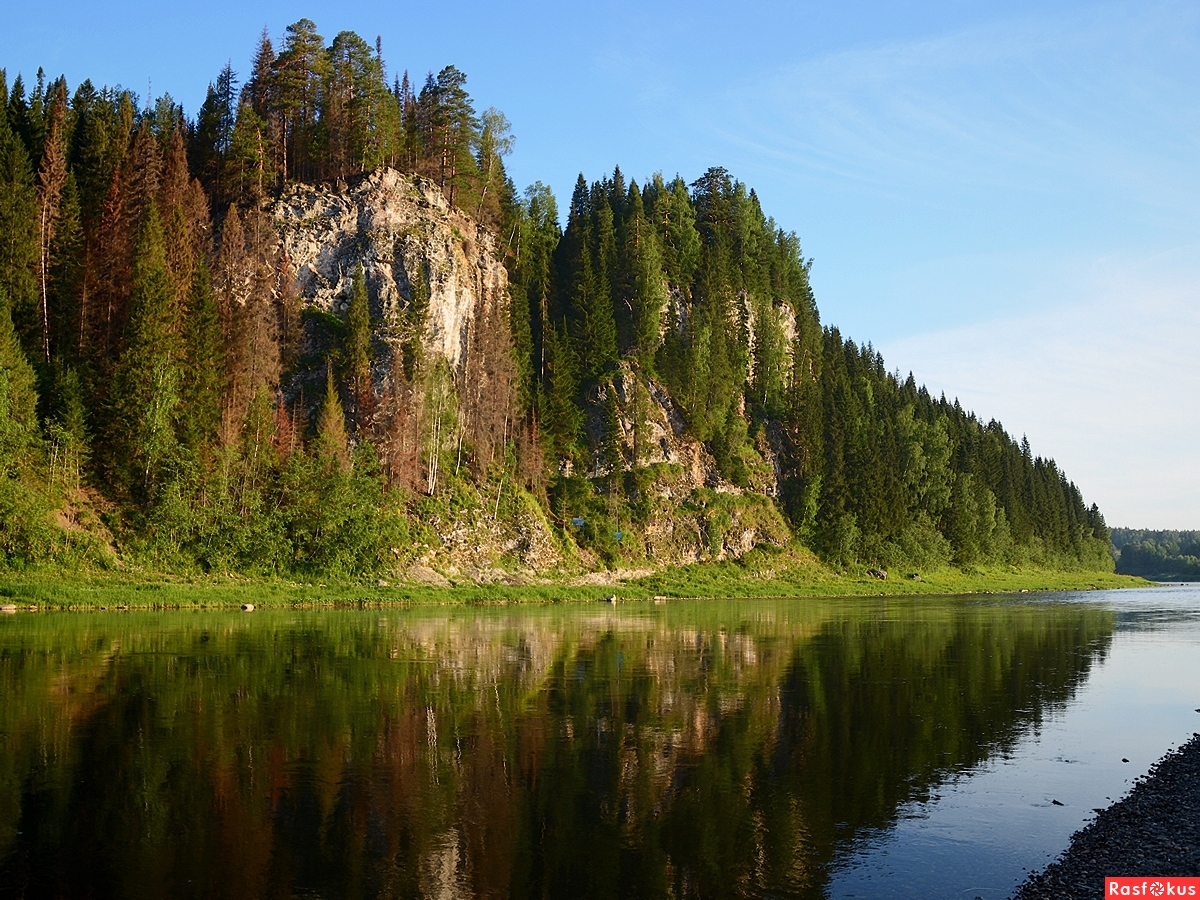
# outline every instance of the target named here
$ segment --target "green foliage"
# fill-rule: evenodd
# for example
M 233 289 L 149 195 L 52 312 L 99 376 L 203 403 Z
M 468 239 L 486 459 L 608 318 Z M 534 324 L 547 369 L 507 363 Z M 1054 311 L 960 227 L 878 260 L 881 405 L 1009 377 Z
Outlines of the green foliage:
M 220 318 L 207 266 L 202 258 L 195 268 L 188 297 L 188 306 L 183 324 L 183 350 L 187 377 L 183 379 L 181 401 L 181 441 L 195 454 L 212 445 L 216 439 L 227 380 Z
M 406 378 L 411 381 L 422 361 L 425 331 L 431 294 L 427 276 L 424 267 L 418 263 L 412 283 L 412 295 L 404 312 L 403 320 L 404 336 L 401 350 L 403 370 Z
M 0 114 L 0 288 L 7 297 L 7 311 L 27 351 L 40 347 L 40 320 L 37 310 L 37 282 L 34 274 L 39 256 L 38 231 L 38 200 L 30 158 L 20 137 L 10 126 L 6 116 Z
M 1117 554 L 1116 571 L 1123 574 L 1137 575 L 1159 581 L 1185 581 L 1200 580 L 1200 531 L 1160 531 L 1117 528 L 1111 530 L 1112 544 Z
M 50 482 L 59 486 L 69 496 L 79 490 L 85 470 L 90 460 L 91 450 L 87 422 L 84 386 L 76 369 L 59 367 L 55 368 L 54 379 L 55 410 L 47 423 L 46 433 L 51 445 Z
M 4 289 L 0 286 L 0 564 L 24 566 L 44 559 L 51 551 L 55 535 L 48 519 L 51 503 L 37 469 L 43 453 L 36 427 L 35 411 L 37 404 L 33 372 L 18 342 L 8 310 Z
M 372 325 L 364 270 L 361 263 L 354 275 L 350 301 L 347 312 L 346 349 L 346 362 L 351 385 L 357 422 L 362 427 L 369 414 L 372 397 L 372 375 L 371 371 L 372 349 Z
M 446 65 L 415 93 L 407 75 L 387 85 L 381 45 L 344 30 L 327 44 L 308 18 L 289 25 L 278 53 L 264 32 L 242 92 L 230 64 L 221 68 L 194 123 L 168 95 L 139 102 L 127 91 L 81 84 L 69 99 L 65 82 L 0 85 L 0 355 L 10 492 L 10 518 L 40 529 L 61 490 L 68 508 L 96 489 L 123 551 L 163 566 L 279 572 L 355 569 L 338 545 L 383 565 L 363 534 L 387 534 L 392 520 L 363 512 L 389 482 L 453 507 L 500 470 L 566 518 L 568 506 L 589 511 L 577 539 L 606 563 L 647 555 L 653 517 L 673 514 L 663 498 L 696 487 L 695 476 L 646 467 L 647 460 L 684 450 L 725 493 L 767 494 L 787 518 L 745 533 L 796 534 L 835 567 L 1031 565 L 1110 569 L 1108 525 L 1055 464 L 968 411 L 886 371 L 880 354 L 821 326 L 800 241 L 764 214 L 755 192 L 718 167 L 689 184 L 681 178 L 628 182 L 620 169 L 590 184 L 580 175 L 561 231 L 554 195 L 538 182 L 519 200 L 503 165 L 514 144 L 510 124 L 497 109 L 477 114 L 462 70 Z M 385 164 L 436 182 L 450 202 L 491 229 L 510 276 L 509 319 L 473 329 L 468 364 L 458 371 L 422 353 L 432 291 L 420 232 L 399 235 L 392 260 L 408 272 L 410 295 L 399 317 L 386 323 L 388 345 L 398 357 L 388 370 L 372 317 L 366 270 L 357 267 L 346 314 L 299 308 L 287 261 L 279 259 L 267 209 L 272 195 L 294 181 L 343 183 Z M 708 553 L 717 553 L 745 510 L 728 511 L 725 499 L 695 500 L 687 513 Z M 1129 551 L 1162 560 L 1176 556 L 1157 545 Z
M 350 463 L 349 452 L 349 439 L 347 434 L 344 409 L 341 402 L 333 372 L 331 363 L 327 372 L 325 395 L 318 415 L 315 448 L 315 457 L 327 474 L 347 469 Z
M 182 395 L 181 343 L 174 327 L 178 318 L 166 264 L 162 230 L 155 205 L 151 204 L 140 234 L 135 254 L 130 303 L 129 338 L 116 367 L 109 397 L 106 469 L 119 490 L 137 499 L 153 499 L 177 459 L 179 444 L 176 429 Z
M 14 327 L 7 293 L 4 287 L 0 285 L 0 371 L 5 372 L 5 384 L 0 396 L 0 400 L 4 405 L 5 418 L 14 434 L 19 433 L 32 440 L 36 435 L 36 415 L 38 400 L 35 387 L 36 376 L 22 348 Z

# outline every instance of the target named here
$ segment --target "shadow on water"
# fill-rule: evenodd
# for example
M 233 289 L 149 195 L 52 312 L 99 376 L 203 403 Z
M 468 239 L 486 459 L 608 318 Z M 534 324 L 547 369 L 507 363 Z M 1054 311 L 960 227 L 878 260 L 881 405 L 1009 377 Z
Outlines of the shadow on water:
M 0 896 L 429 896 L 823 896 L 831 865 L 895 820 L 900 807 L 1006 749 L 1069 700 L 1113 641 L 1114 614 L 1085 604 L 1040 605 L 927 600 L 714 603 L 480 611 L 39 615 L 6 618 L 0 629 Z

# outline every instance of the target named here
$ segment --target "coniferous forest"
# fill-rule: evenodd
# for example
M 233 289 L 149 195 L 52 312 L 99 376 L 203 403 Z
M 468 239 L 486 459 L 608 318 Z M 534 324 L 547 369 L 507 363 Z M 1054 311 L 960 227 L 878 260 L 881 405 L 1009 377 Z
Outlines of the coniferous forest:
M 590 183 L 581 174 L 564 212 L 541 182 L 518 193 L 503 165 L 515 142 L 503 113 L 477 109 L 460 70 L 451 65 L 417 83 L 385 66 L 380 47 L 346 31 L 327 42 L 305 18 L 289 27 L 278 47 L 264 31 L 247 72 L 219 71 L 194 117 L 168 96 L 142 99 L 124 88 L 0 74 L 0 558 L 6 567 L 134 565 L 157 571 L 364 576 L 437 560 L 452 525 L 497 538 L 497 560 L 518 567 L 533 524 L 541 523 L 560 565 L 590 567 L 664 561 L 651 537 L 669 520 L 694 529 L 692 558 L 736 556 L 738 533 L 777 547 L 800 541 L 833 567 L 1023 564 L 1111 570 L 1109 534 L 1101 514 L 1055 464 L 989 421 L 887 369 L 879 353 L 820 321 L 799 239 L 765 214 L 754 191 L 717 166 L 690 181 L 653 174 L 639 182 L 617 169 Z M 420 346 L 431 288 L 418 276 L 405 299 L 406 343 L 386 361 L 383 323 L 369 274 L 360 266 L 345 308 L 329 312 L 306 306 L 272 220 L 271 204 L 301 184 L 342 190 L 386 166 L 430 188 L 492 235 L 509 284 L 508 321 L 493 323 L 485 368 L 450 369 Z M 472 374 L 483 370 L 504 391 L 471 389 Z M 693 447 L 691 476 L 677 449 Z
M 1158 581 L 1200 581 L 1200 532 L 1171 530 L 1157 531 L 1139 529 L 1113 528 L 1111 538 L 1116 554 L 1117 571 L 1122 574 L 1135 575 Z

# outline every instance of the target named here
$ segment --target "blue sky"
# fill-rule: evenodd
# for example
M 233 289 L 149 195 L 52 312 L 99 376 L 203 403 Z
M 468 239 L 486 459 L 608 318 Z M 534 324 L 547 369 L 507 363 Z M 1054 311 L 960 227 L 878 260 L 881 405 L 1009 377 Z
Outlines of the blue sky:
M 517 142 L 508 167 L 519 187 L 541 179 L 565 202 L 580 170 L 591 180 L 619 166 L 638 181 L 657 171 L 690 179 L 718 164 L 757 190 L 767 213 L 802 239 L 823 320 L 880 349 L 889 365 L 1030 437 L 1035 452 L 1054 457 L 1115 526 L 1200 528 L 1200 64 L 1200 8 L 1188 3 L 923 2 L 721 3 L 319 4 L 219 0 L 163 13 L 161 3 L 115 1 L 98 14 L 94 4 L 15 5 L 7 11 L 0 65 L 30 80 L 40 64 L 53 76 L 169 93 L 192 115 L 226 59 L 243 75 L 264 25 L 277 43 L 286 25 L 306 15 L 328 40 L 344 28 L 381 41 L 390 71 L 409 70 L 414 82 L 452 62 L 465 72 L 478 108 L 496 106 L 509 116 Z

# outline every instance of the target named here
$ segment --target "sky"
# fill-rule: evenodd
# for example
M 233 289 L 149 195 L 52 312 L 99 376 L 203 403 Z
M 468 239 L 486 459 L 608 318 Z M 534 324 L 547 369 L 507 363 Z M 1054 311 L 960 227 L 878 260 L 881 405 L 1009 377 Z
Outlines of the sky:
M 1200 529 L 1200 7 L 1190 2 L 969 2 L 965 0 L 729 3 L 661 2 L 386 4 L 209 0 L 163 13 L 162 3 L 110 0 L 103 5 L 62 0 L 51 7 L 11 3 L 0 40 L 0 66 L 31 81 L 40 65 L 50 77 L 128 87 L 143 97 L 168 92 L 192 117 L 226 61 L 244 78 L 264 26 L 278 48 L 287 24 L 309 17 L 328 41 L 342 29 L 380 39 L 389 73 L 408 71 L 414 83 L 452 63 L 465 72 L 477 110 L 493 106 L 507 114 L 517 142 L 507 167 L 519 189 L 540 179 L 566 204 L 578 173 L 593 181 L 619 167 L 639 183 L 659 171 L 691 181 L 716 164 L 756 190 L 766 213 L 801 238 L 823 322 L 882 352 L 887 366 L 1028 438 L 1036 454 L 1054 458 L 1112 526 Z

